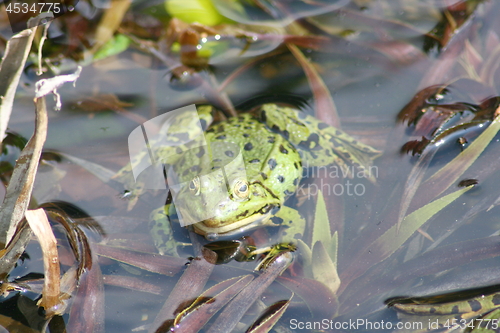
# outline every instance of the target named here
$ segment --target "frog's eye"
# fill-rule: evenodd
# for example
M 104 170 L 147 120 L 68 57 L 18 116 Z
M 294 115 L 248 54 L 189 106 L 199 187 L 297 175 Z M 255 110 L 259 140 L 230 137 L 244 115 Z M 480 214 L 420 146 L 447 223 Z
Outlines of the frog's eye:
M 197 176 L 192 180 L 190 181 L 189 186 L 189 190 L 196 195 L 199 195 L 200 193 L 200 180 L 198 176 Z
M 250 191 L 248 182 L 245 180 L 239 180 L 237 181 L 236 181 L 233 187 L 233 192 L 236 196 L 237 197 L 243 199 L 248 197 Z

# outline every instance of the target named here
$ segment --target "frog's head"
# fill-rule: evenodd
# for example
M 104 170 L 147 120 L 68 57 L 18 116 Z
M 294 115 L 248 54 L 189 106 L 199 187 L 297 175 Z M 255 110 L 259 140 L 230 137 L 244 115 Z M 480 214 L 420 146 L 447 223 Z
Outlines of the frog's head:
M 258 180 L 250 181 L 243 177 L 233 177 L 222 172 L 214 172 L 206 175 L 196 176 L 177 193 L 174 200 L 177 210 L 181 213 L 184 224 L 193 224 L 195 232 L 211 240 L 233 237 L 268 223 L 271 216 L 281 205 L 280 199 L 275 196 Z

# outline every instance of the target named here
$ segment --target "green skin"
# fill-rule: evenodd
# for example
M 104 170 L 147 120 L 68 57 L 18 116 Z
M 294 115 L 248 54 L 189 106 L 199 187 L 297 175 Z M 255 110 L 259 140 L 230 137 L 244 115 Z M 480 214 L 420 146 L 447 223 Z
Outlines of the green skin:
M 291 242 L 295 236 L 303 234 L 305 222 L 297 211 L 285 205 L 286 200 L 298 190 L 303 171 L 303 164 L 312 167 L 336 164 L 342 167 L 355 166 L 358 171 L 366 171 L 380 152 L 357 141 L 345 133 L 297 110 L 266 103 L 258 110 L 258 119 L 248 113 L 209 126 L 204 135 L 207 145 L 193 148 L 196 144 L 174 148 L 166 147 L 156 153 L 158 157 L 169 156 L 161 162 L 171 168 L 168 177 L 181 187 L 173 189 L 174 201 L 185 222 L 193 225 L 195 232 L 211 240 L 238 237 L 257 227 L 284 225 L 282 237 L 282 242 Z M 151 234 L 161 254 L 175 254 L 177 245 L 171 235 L 169 219 L 174 213 L 173 205 L 168 205 L 152 212 Z M 212 124 L 212 108 L 206 106 L 197 108 L 202 123 Z M 186 134 L 186 126 L 178 126 L 179 133 Z M 187 122 L 179 118 L 179 124 Z

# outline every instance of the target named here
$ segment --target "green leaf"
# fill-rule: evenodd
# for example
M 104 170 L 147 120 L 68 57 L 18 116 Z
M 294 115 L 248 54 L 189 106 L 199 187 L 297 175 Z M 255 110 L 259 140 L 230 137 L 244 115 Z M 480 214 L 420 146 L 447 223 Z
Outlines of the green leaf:
M 297 239 L 296 244 L 298 248 L 298 253 L 300 253 L 300 255 L 303 261 L 304 273 L 305 276 L 309 278 L 313 278 L 312 271 L 311 266 L 312 268 L 312 251 L 310 247 L 303 241 L 301 239 Z
M 208 26 L 213 26 L 221 23 L 224 21 L 224 17 L 220 14 L 214 6 L 211 0 L 167 0 L 165 3 L 165 7 L 167 11 L 171 16 L 179 19 L 187 23 L 192 23 L 196 22 Z
M 325 249 L 322 242 L 316 242 L 313 248 L 312 267 L 313 275 L 314 279 L 322 283 L 326 286 L 335 294 L 340 286 L 340 279 L 337 271 L 336 264 L 334 263 Z
M 332 236 L 330 240 L 326 245 L 326 249 L 330 257 L 336 268 L 337 268 L 338 242 L 338 233 L 336 230 L 333 236 Z
M 317 196 L 317 201 L 314 222 L 313 226 L 312 243 L 313 247 L 316 242 L 322 242 L 325 246 L 330 241 L 331 237 L 331 232 L 330 227 L 327 210 L 326 211 L 326 206 L 323 195 L 321 189 Z
M 394 225 L 368 247 L 370 250 L 370 257 L 375 258 L 380 261 L 383 260 L 393 253 L 419 228 L 433 216 L 451 203 L 463 194 L 472 188 L 470 185 L 469 187 L 463 188 L 440 198 L 424 206 L 405 217 L 398 233 L 396 224 Z
M 97 51 L 94 56 L 94 60 L 98 60 L 106 58 L 111 56 L 116 55 L 126 50 L 129 46 L 131 41 L 130 38 L 122 34 L 118 34 L 112 38 Z
M 500 128 L 500 122 L 499 117 L 496 117 L 487 129 L 462 152 L 434 174 L 421 185 L 421 182 L 427 168 L 435 154 L 437 149 L 426 149 L 410 174 L 406 183 L 398 219 L 398 228 L 399 228 L 406 213 L 418 189 L 426 193 L 420 197 L 433 199 L 437 197 L 457 181 L 466 170 L 470 167 L 496 135 Z

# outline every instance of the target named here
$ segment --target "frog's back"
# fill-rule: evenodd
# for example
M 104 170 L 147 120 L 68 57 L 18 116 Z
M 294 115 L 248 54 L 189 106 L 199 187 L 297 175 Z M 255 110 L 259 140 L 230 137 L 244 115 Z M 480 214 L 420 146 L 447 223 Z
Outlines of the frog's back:
M 233 143 L 238 147 L 242 155 L 246 168 L 247 177 L 249 182 L 260 182 L 271 190 L 276 196 L 285 198 L 294 193 L 302 175 L 302 165 L 300 157 L 296 149 L 285 139 L 280 135 L 269 130 L 264 124 L 260 122 L 251 115 L 246 112 L 237 117 L 230 118 L 226 121 L 215 125 L 207 131 L 207 141 L 214 142 L 221 141 Z M 227 165 L 230 160 L 225 160 L 218 166 Z M 228 154 L 234 157 L 237 151 L 232 151 Z M 222 155 L 220 152 L 216 155 Z

